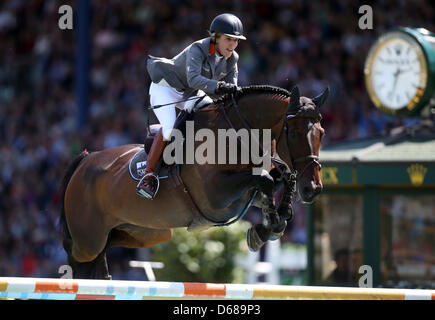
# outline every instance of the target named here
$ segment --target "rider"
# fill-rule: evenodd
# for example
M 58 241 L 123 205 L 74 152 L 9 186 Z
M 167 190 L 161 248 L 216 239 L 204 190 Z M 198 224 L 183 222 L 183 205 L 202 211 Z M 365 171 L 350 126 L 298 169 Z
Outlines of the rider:
M 147 159 L 145 175 L 137 187 L 137 194 L 149 199 L 153 199 L 157 191 L 157 184 L 158 178 L 155 171 L 159 160 L 168 141 L 176 119 L 175 106 L 181 109 L 185 108 L 185 103 L 179 101 L 197 95 L 217 95 L 229 93 L 234 93 L 237 89 L 238 70 L 237 66 L 238 54 L 234 51 L 238 44 L 239 39 L 246 40 L 243 34 L 243 26 L 239 18 L 232 14 L 226 13 L 216 16 L 210 26 L 209 37 L 196 41 L 187 47 L 172 59 L 154 57 L 150 56 L 147 62 L 147 69 L 152 81 L 149 91 L 151 106 L 170 104 L 159 108 L 153 109 L 162 127 L 155 136 Z

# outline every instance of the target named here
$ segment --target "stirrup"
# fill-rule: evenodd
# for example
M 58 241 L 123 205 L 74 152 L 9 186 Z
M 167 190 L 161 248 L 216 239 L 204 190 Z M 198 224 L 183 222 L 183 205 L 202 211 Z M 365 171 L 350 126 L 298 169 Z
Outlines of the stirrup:
M 159 179 L 159 177 L 157 176 L 152 172 L 143 176 L 138 183 L 136 187 L 136 193 L 141 196 L 146 198 L 152 200 L 154 199 L 159 189 L 160 184 Z M 157 183 L 157 187 L 154 193 L 155 194 L 150 194 L 145 191 L 142 189 L 140 187 L 144 179 L 149 176 L 153 176 L 156 179 Z

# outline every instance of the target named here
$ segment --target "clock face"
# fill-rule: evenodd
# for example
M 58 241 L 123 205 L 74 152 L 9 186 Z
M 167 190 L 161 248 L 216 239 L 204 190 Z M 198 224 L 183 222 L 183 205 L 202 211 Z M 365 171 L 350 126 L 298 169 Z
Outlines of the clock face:
M 376 106 L 389 112 L 394 113 L 404 109 L 411 110 L 416 106 L 424 92 L 427 80 L 427 67 L 423 52 L 416 40 L 406 34 L 398 32 L 393 32 L 381 38 L 371 51 L 367 60 L 365 70 L 365 77 L 370 97 Z

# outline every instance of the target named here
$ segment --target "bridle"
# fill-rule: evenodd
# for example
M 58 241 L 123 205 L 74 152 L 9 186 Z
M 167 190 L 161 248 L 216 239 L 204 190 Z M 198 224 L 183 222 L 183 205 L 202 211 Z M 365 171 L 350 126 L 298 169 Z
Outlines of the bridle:
M 319 170 L 321 170 L 321 165 L 319 161 L 319 157 L 313 153 L 309 155 L 297 158 L 293 160 L 291 155 L 290 152 L 290 145 L 288 139 L 288 127 L 287 120 L 295 117 L 296 115 L 291 114 L 287 114 L 283 125 L 283 129 L 286 140 L 286 144 L 288 152 L 288 155 L 290 159 L 291 168 L 290 168 L 293 172 L 297 172 L 297 179 L 300 175 L 302 177 L 305 172 L 311 165 L 315 165 L 319 167 Z M 298 172 L 295 168 L 295 164 L 300 162 L 304 162 L 308 160 L 312 160 L 306 164 L 300 172 Z M 314 126 L 314 125 L 308 130 L 311 131 Z M 312 153 L 312 148 L 310 143 L 310 148 Z M 281 134 L 278 139 L 278 141 L 281 136 Z
M 319 167 L 319 170 L 321 170 L 321 165 L 319 161 L 319 157 L 317 155 L 313 154 L 293 159 L 290 153 L 290 147 L 288 139 L 288 129 L 287 120 L 297 116 L 294 114 L 286 114 L 286 118 L 283 124 L 283 128 L 280 135 L 277 139 L 277 142 L 281 137 L 283 131 L 284 131 L 290 164 L 288 166 L 291 173 L 295 175 L 296 178 L 302 176 L 305 172 L 311 165 L 315 165 Z M 239 107 L 233 94 L 231 94 L 232 104 L 231 104 L 234 108 L 239 119 L 243 125 L 244 129 L 250 130 L 251 126 L 250 125 L 240 112 Z M 236 130 L 234 124 L 228 116 L 225 105 L 220 103 L 220 107 L 223 111 L 224 118 L 232 129 Z M 303 169 L 299 172 L 295 169 L 295 164 L 301 162 L 308 161 L 306 160 L 311 160 L 305 165 Z M 259 146 L 263 153 L 264 153 L 261 143 Z M 278 160 L 272 157 L 272 162 L 273 160 L 277 161 Z M 308 130 L 311 131 L 314 125 Z M 279 161 L 280 165 L 284 162 Z M 237 138 L 241 141 L 239 135 Z M 305 116 L 297 114 L 299 116 Z
M 280 159 L 274 158 L 271 154 L 271 159 L 277 169 L 281 175 L 280 180 L 284 180 L 290 188 L 289 189 L 288 200 L 289 198 L 289 205 L 296 191 L 296 187 L 297 177 L 303 174 L 310 165 L 315 164 L 321 167 L 320 165 L 318 156 L 312 154 L 304 157 L 298 158 L 293 161 L 290 152 L 287 132 L 286 133 L 286 139 L 290 161 L 290 166 Z M 228 226 L 242 219 L 248 210 L 259 190 L 257 186 L 250 197 L 250 199 L 244 208 L 238 216 L 232 220 L 225 222 L 219 222 L 213 221 L 205 216 L 201 211 L 199 211 L 203 217 L 214 223 L 215 226 Z M 232 102 L 229 106 L 233 106 L 239 119 L 243 125 L 245 129 L 249 130 L 252 128 L 248 122 L 240 112 L 238 105 L 233 93 L 231 94 Z M 225 103 L 219 103 L 218 106 L 223 112 L 224 118 L 231 128 L 237 131 L 233 123 L 227 113 Z M 311 159 L 311 161 L 304 167 L 300 175 L 294 168 L 294 163 L 305 161 Z M 281 137 L 283 130 L 288 131 L 287 125 L 287 121 L 284 121 L 283 128 L 280 135 Z M 264 150 L 261 144 L 258 145 L 264 155 Z M 239 136 L 236 136 L 240 143 L 244 143 Z M 288 173 L 284 170 L 282 170 L 282 166 L 288 168 Z M 286 120 L 290 117 L 287 114 Z M 280 137 L 276 138 L 278 142 Z

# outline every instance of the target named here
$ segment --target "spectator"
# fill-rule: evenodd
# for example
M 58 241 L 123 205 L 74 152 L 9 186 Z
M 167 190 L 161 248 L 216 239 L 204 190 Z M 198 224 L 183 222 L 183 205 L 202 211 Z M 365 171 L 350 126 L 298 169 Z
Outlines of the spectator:
M 370 46 L 380 33 L 395 26 L 398 21 L 434 31 L 434 8 L 426 0 L 404 1 L 382 1 L 373 6 L 375 30 L 358 30 L 358 2 L 339 0 L 325 2 L 294 0 L 259 1 L 255 0 L 230 2 L 222 0 L 208 1 L 125 1 L 111 0 L 92 2 L 92 18 L 90 34 L 93 47 L 91 58 L 91 89 L 90 114 L 86 128 L 81 131 L 75 131 L 76 109 L 74 93 L 75 47 L 75 31 L 59 30 L 57 23 L 58 16 L 58 1 L 0 1 L 0 276 L 15 276 L 36 275 L 44 277 L 58 277 L 57 269 L 67 261 L 56 228 L 60 207 L 59 183 L 69 160 L 84 147 L 91 151 L 119 144 L 141 142 L 145 133 L 144 108 L 150 81 L 145 70 L 145 59 L 148 54 L 170 57 L 195 39 L 205 37 L 210 22 L 207 18 L 225 12 L 231 12 L 243 19 L 249 39 L 239 46 L 240 85 L 269 84 L 289 89 L 298 84 L 303 95 L 313 96 L 329 83 L 332 90 L 327 104 L 323 108 L 323 125 L 328 133 L 323 144 L 380 134 L 387 128 L 397 126 L 398 120 L 384 116 L 373 107 L 367 97 L 363 81 L 363 63 Z M 112 261 L 114 278 L 128 278 L 131 272 L 123 261 Z M 116 253 L 116 259 L 131 258 L 131 252 Z M 302 234 L 287 239 L 304 239 Z M 302 230 L 300 220 L 294 230 Z M 74 7 L 76 2 L 64 1 Z

